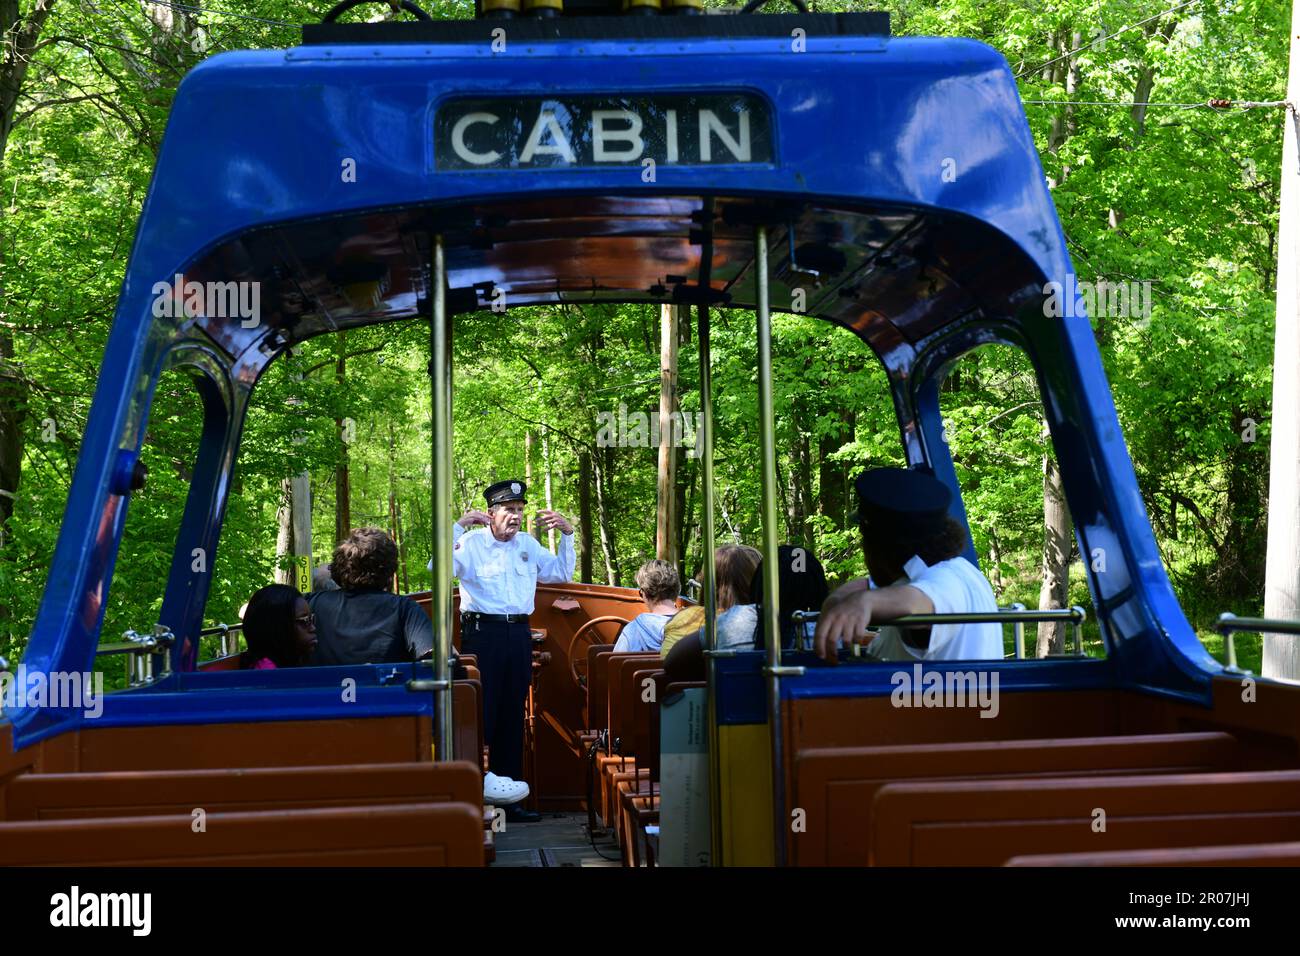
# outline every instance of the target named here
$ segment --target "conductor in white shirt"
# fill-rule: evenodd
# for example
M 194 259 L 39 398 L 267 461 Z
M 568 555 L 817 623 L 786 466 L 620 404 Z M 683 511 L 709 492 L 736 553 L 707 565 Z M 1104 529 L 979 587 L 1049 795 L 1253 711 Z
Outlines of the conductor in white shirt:
M 952 495 L 948 486 L 924 471 L 881 467 L 865 472 L 854 481 L 859 501 L 858 519 L 869 577 L 851 581 L 830 594 L 820 614 L 815 639 L 815 651 L 833 664 L 839 643 L 866 643 L 866 655 L 884 661 L 1003 659 L 1002 633 L 999 624 L 940 624 L 927 629 L 884 626 L 874 638 L 867 638 L 867 626 L 913 614 L 982 613 L 998 611 L 991 585 L 975 565 L 963 556 L 967 541 L 966 529 L 949 514 Z
M 488 511 L 468 510 L 454 526 L 453 572 L 460 586 L 461 652 L 476 655 L 482 678 L 484 738 L 490 749 L 490 772 L 519 781 L 522 776 L 525 710 L 532 669 L 532 646 L 529 616 L 534 610 L 536 583 L 561 583 L 571 581 L 576 562 L 572 524 L 562 515 L 547 508 L 538 512 L 543 528 L 560 530 L 559 555 L 553 554 L 521 528 L 527 486 L 520 480 L 505 480 L 489 486 L 484 493 Z M 530 822 L 539 816 L 515 804 L 507 807 L 507 820 Z

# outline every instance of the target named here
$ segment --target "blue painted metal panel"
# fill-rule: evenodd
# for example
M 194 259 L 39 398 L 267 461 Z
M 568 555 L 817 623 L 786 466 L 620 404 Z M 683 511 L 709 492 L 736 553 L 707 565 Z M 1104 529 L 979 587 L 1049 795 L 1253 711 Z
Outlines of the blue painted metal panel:
M 1043 280 L 1065 282 L 1072 268 L 1011 73 L 1000 55 L 980 43 L 964 40 L 809 37 L 806 52 L 794 54 L 787 39 L 535 43 L 498 55 L 483 45 L 322 47 L 219 55 L 190 72 L 178 92 L 134 245 L 52 565 L 25 661 L 34 670 L 87 670 L 92 663 L 127 503 L 110 479 L 119 460 L 138 451 L 153 384 L 170 348 L 181 338 L 203 339 L 201 333 L 151 314 L 154 284 L 184 270 L 221 243 L 274 225 L 364 211 L 558 195 L 735 195 L 802 199 L 968 217 L 1019 252 Z M 1014 323 L 1037 366 L 1074 519 L 1085 548 L 1106 550 L 1107 571 L 1089 575 L 1114 661 L 1105 671 L 1119 682 L 1208 699 L 1208 677 L 1218 669 L 1182 616 L 1159 559 L 1087 318 L 1046 320 L 1029 296 Z M 659 166 L 655 183 L 642 183 L 640 167 L 434 173 L 433 118 L 440 102 L 452 95 L 518 97 L 558 92 L 622 94 L 740 90 L 770 102 L 776 126 L 776 163 L 743 166 Z M 255 359 L 258 331 L 222 329 L 224 380 L 235 416 L 266 361 Z M 203 461 L 223 463 L 186 519 L 192 534 L 214 547 L 239 428 L 233 421 L 223 456 L 206 451 Z M 16 740 L 24 744 L 80 718 L 48 710 L 16 715 Z M 919 389 L 950 354 L 919 342 L 917 368 L 892 368 Z M 191 617 L 202 594 L 183 586 L 180 563 L 168 587 L 168 608 Z M 110 699 L 110 712 L 139 713 L 145 694 Z M 1068 684 L 1073 678 L 1054 664 L 1020 665 Z M 875 686 L 865 678 L 843 683 L 846 694 Z M 287 716 L 292 708 L 271 700 L 265 714 Z M 340 175 L 345 160 L 356 162 L 355 182 Z M 957 177 L 941 175 L 949 158 L 957 160 Z M 1089 664 L 1070 664 L 1088 675 L 1103 672 Z

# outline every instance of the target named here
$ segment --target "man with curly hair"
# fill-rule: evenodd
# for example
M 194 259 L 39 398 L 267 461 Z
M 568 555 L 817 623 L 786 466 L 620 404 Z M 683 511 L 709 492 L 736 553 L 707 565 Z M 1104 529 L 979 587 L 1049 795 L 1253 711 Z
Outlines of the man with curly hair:
M 353 531 L 335 550 L 329 570 L 339 589 L 313 592 L 308 599 L 316 619 L 318 641 L 313 662 L 317 665 L 408 662 L 429 656 L 434 648 L 430 619 L 415 601 L 392 592 L 398 561 L 398 549 L 390 536 L 379 528 L 362 528 Z
M 869 577 L 851 581 L 832 593 L 823 606 L 815 636 L 815 652 L 834 664 L 839 644 L 867 643 L 867 656 L 884 661 L 1002 659 L 1002 636 L 999 624 L 941 624 L 928 628 L 883 627 L 874 638 L 868 636 L 867 626 L 914 614 L 996 613 L 997 603 L 989 583 L 977 567 L 963 556 L 967 542 L 967 531 L 949 512 L 952 496 L 949 486 L 922 470 L 879 467 L 865 472 L 854 482 L 859 501 L 858 521 Z

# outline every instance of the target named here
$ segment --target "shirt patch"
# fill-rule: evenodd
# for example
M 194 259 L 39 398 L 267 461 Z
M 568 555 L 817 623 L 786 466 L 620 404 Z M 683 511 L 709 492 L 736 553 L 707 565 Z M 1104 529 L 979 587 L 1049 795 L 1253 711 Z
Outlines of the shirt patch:
M 461 550 L 462 546 L 461 542 L 457 542 L 454 546 L 454 550 Z
M 529 557 L 526 551 L 521 554 L 521 560 L 526 561 L 528 561 Z

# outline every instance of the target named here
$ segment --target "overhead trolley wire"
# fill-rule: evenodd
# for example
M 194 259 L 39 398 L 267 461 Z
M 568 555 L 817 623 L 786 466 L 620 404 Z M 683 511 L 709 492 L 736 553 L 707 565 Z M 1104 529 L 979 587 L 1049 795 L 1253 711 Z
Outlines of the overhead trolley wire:
M 218 9 L 177 2 L 173 0 L 148 0 L 154 5 L 166 7 L 182 12 L 200 15 L 206 14 L 226 16 L 278 26 L 300 29 L 302 24 L 261 17 L 222 9 Z
M 1143 102 L 1121 101 L 1085 101 L 1045 99 L 1023 99 L 1025 104 L 1063 106 L 1108 106 L 1128 108 L 1137 107 L 1166 107 L 1191 109 L 1195 108 L 1208 109 L 1224 112 L 1235 109 L 1247 110 L 1252 109 L 1285 107 L 1294 109 L 1294 105 L 1287 100 L 1269 101 L 1256 101 L 1217 99 L 1211 99 L 1200 102 L 1159 102 L 1155 101 Z
M 1190 5 L 1199 0 L 1184 0 L 1184 1 L 1159 13 L 1132 24 L 1123 27 L 1105 36 L 1094 38 L 1082 46 L 1047 61 L 1026 69 L 1014 77 L 1019 79 L 1069 57 L 1094 45 L 1105 41 Z

